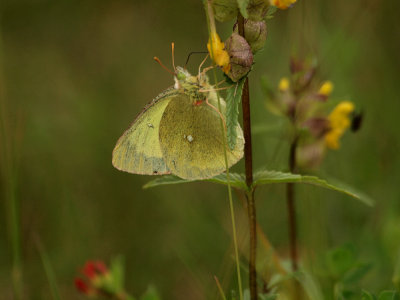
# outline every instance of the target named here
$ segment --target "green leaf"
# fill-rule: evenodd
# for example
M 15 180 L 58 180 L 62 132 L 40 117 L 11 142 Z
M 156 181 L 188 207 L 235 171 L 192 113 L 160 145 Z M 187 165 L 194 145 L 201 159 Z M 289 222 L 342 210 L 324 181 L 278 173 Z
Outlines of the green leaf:
M 112 287 L 113 291 L 118 292 L 122 291 L 124 288 L 124 281 L 125 277 L 124 270 L 124 259 L 122 256 L 118 256 L 114 258 L 113 258 L 110 264 L 110 270 L 112 281 Z
M 364 263 L 356 266 L 349 270 L 344 276 L 342 280 L 343 283 L 349 285 L 354 284 L 360 281 L 372 267 L 372 264 L 368 263 Z
M 238 6 L 241 14 L 244 18 L 248 18 L 247 5 L 248 7 L 249 1 L 250 0 L 237 0 Z
M 273 5 L 272 5 L 270 6 L 269 7 L 267 13 L 265 17 L 266 20 L 271 19 L 274 17 L 275 16 L 273 16 L 276 11 L 277 11 L 277 7 Z
M 396 291 L 384 291 L 379 294 L 378 300 L 400 300 L 400 297 L 398 292 Z
M 156 288 L 152 285 L 150 285 L 140 299 L 143 300 L 161 300 L 161 299 Z
M 363 203 L 369 206 L 373 206 L 373 201 L 368 197 L 359 192 L 354 189 L 347 186 L 334 185 L 326 181 L 315 176 L 303 175 L 289 173 L 285 173 L 277 171 L 262 170 L 255 173 L 254 178 L 253 188 L 259 185 L 265 184 L 278 183 L 305 183 L 310 184 L 340 192 L 359 200 Z
M 236 144 L 237 135 L 237 131 L 239 111 L 239 105 L 241 101 L 243 87 L 246 77 L 240 79 L 237 83 L 227 90 L 227 102 L 226 100 L 227 105 L 226 114 L 227 136 L 228 145 L 231 150 L 233 150 Z
M 365 300 L 377 300 L 376 296 L 371 293 L 367 291 L 363 290 L 362 293 L 362 298 L 360 299 Z
M 182 183 L 195 182 L 196 180 L 188 180 L 182 179 L 174 175 L 164 175 L 166 176 L 159 177 L 149 182 L 142 187 L 145 189 L 163 185 L 180 184 Z M 231 186 L 237 188 L 244 190 L 247 190 L 247 187 L 245 181 L 244 175 L 235 173 L 229 173 L 229 181 Z M 228 185 L 227 175 L 223 173 L 212 178 L 200 181 L 214 182 L 213 183 Z
M 331 274 L 338 279 L 340 278 L 353 267 L 356 263 L 356 258 L 355 251 L 352 245 L 346 243 L 346 245 L 339 247 L 329 251 L 326 256 L 326 260 L 327 266 Z
M 237 18 L 238 12 L 238 4 L 236 0 L 213 0 L 212 3 L 214 14 L 215 19 L 219 21 L 220 22 L 224 22 L 232 20 Z

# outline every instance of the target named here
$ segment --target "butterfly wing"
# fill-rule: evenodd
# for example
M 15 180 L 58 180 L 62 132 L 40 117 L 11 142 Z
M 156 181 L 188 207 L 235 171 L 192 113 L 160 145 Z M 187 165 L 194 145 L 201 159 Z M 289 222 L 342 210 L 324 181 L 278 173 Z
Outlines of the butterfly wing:
M 185 179 L 203 179 L 212 177 L 221 173 L 226 170 L 224 146 L 227 150 L 228 165 L 231 166 L 237 162 L 243 155 L 243 149 L 244 143 L 243 134 L 240 126 L 237 127 L 238 135 L 236 147 L 231 151 L 224 142 L 224 137 L 221 129 L 220 116 L 216 111 L 204 102 L 200 105 L 194 105 L 187 95 L 181 93 L 174 98 L 167 106 L 161 119 L 159 133 L 161 150 L 163 154 L 164 160 L 169 170 L 174 174 Z M 221 100 L 224 107 L 226 104 Z
M 170 172 L 163 159 L 159 141 L 159 125 L 164 111 L 168 104 L 178 92 L 174 89 L 169 89 L 162 93 L 145 107 L 143 111 L 139 114 L 130 126 L 119 139 L 113 151 L 112 160 L 113 166 L 121 171 L 125 171 L 130 173 L 146 175 L 152 175 L 169 174 Z

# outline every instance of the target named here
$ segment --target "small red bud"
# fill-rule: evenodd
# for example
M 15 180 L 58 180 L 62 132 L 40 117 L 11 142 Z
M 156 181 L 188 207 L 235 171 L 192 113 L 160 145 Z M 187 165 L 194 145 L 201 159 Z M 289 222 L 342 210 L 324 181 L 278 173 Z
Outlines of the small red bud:
M 74 282 L 77 289 L 79 291 L 84 294 L 89 294 L 89 291 L 90 289 L 86 282 L 82 279 L 80 278 L 76 278 Z

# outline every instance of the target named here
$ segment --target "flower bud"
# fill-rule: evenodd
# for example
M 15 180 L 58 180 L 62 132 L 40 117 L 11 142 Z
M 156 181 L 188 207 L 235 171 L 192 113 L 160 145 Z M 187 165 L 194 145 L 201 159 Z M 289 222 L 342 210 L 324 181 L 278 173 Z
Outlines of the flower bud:
M 244 38 L 237 33 L 233 33 L 228 39 L 225 43 L 225 47 L 229 55 L 231 68 L 227 75 L 232 81 L 236 82 L 247 74 L 251 69 L 253 62 L 253 54 L 250 46 Z
M 246 40 L 250 46 L 253 53 L 254 53 L 262 49 L 265 43 L 267 35 L 267 29 L 265 21 L 259 21 L 245 20 L 244 29 L 244 35 Z M 234 32 L 238 33 L 238 27 L 236 23 L 234 27 Z

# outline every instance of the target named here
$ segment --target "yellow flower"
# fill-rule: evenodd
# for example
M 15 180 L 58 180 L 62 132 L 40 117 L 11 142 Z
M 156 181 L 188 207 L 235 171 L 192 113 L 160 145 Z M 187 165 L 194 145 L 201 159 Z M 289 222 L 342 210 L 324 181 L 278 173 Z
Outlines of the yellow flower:
M 318 93 L 321 95 L 329 97 L 328 96 L 332 93 L 333 89 L 333 85 L 331 81 L 325 81 L 320 88 Z
M 289 82 L 288 78 L 285 77 L 281 78 L 281 79 L 279 83 L 279 90 L 282 92 L 288 91 L 290 87 L 290 82 Z
M 271 5 L 273 5 L 280 9 L 286 9 L 292 6 L 298 0 L 270 0 Z
M 344 134 L 345 130 L 351 125 L 350 115 L 354 110 L 354 104 L 349 101 L 343 101 L 338 104 L 330 114 L 328 118 L 330 125 L 330 129 L 325 136 L 325 143 L 328 148 L 333 149 L 338 149 L 340 145 L 339 141 L 340 137 Z
M 221 40 L 217 33 L 214 31 L 215 32 L 211 32 L 211 38 L 208 43 L 207 46 L 210 56 L 218 66 L 222 67 L 222 68 L 225 74 L 226 73 L 230 71 L 230 67 L 229 56 L 226 50 L 224 49 L 225 47 L 224 43 Z

